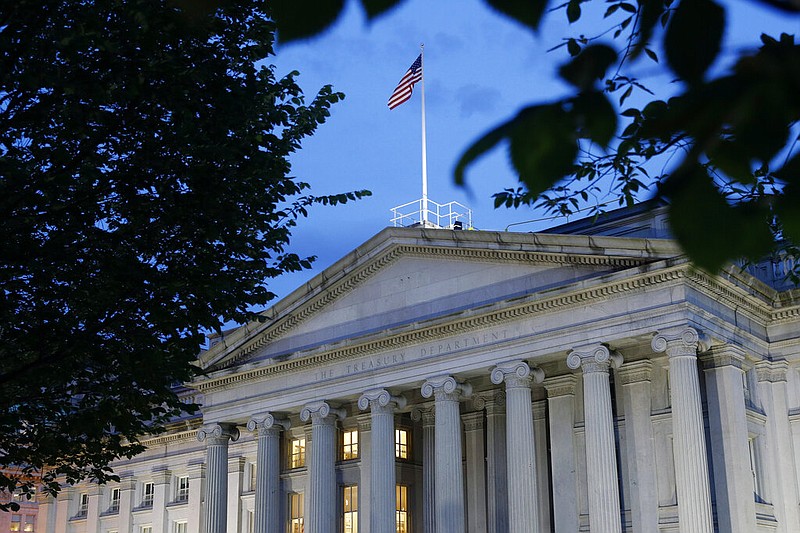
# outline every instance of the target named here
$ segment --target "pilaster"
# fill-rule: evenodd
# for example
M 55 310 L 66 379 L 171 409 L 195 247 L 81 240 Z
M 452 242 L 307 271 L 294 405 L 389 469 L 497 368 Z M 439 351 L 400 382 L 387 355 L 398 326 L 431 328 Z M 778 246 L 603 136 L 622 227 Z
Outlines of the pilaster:
M 429 403 L 423 406 L 416 406 L 411 413 L 413 421 L 422 422 L 423 440 L 423 532 L 436 533 L 435 522 L 435 407 Z
M 733 345 L 714 346 L 699 357 L 704 367 L 709 424 L 718 526 L 720 530 L 735 533 L 745 533 L 756 530 L 756 515 L 755 502 L 752 494 L 754 490 L 751 471 L 747 421 L 744 392 L 742 366 L 745 359 L 744 351 Z
M 766 418 L 766 431 L 768 458 L 770 473 L 769 479 L 772 483 L 772 499 L 778 521 L 777 531 L 786 533 L 800 530 L 800 513 L 798 509 L 798 489 L 794 475 L 796 471 L 790 422 L 788 416 L 787 388 L 786 376 L 790 366 L 784 359 L 775 361 L 759 361 L 755 365 L 761 402 Z
M 505 394 L 502 390 L 493 390 L 480 396 L 482 406 L 486 413 L 487 431 L 486 436 L 487 474 L 487 533 L 508 533 L 508 498 L 507 475 L 506 423 Z
M 242 514 L 241 495 L 244 483 L 244 476 L 246 461 L 244 457 L 229 457 L 228 462 L 228 481 L 227 504 L 227 531 L 242 531 Z
M 575 390 L 577 379 L 576 375 L 569 374 L 560 376 L 546 378 L 543 383 L 548 397 L 550 441 L 559 445 L 551 447 L 551 458 L 554 530 L 557 533 L 571 533 L 579 530 L 579 515 L 575 455 Z
M 169 489 L 172 474 L 167 467 L 162 465 L 153 469 L 152 474 L 152 478 L 154 485 L 154 493 L 152 511 L 152 521 L 153 533 L 172 533 L 168 531 L 166 503 L 168 503 Z
M 484 424 L 483 411 L 464 413 L 461 417 L 465 433 L 467 505 L 467 525 L 468 531 L 478 533 L 486 533 L 487 529 L 486 514 L 486 486 L 485 465 Z
M 199 461 L 193 461 L 188 464 L 189 489 L 187 527 L 188 533 L 200 533 L 204 518 L 203 510 L 205 497 L 205 464 Z M 130 533 L 127 529 L 125 533 Z
M 628 470 L 632 531 L 644 533 L 658 533 L 658 494 L 655 471 L 655 459 L 654 436 L 651 418 L 652 407 L 651 380 L 653 363 L 648 359 L 624 363 L 616 372 L 616 384 L 621 388 L 623 409 L 625 416 L 626 457 Z

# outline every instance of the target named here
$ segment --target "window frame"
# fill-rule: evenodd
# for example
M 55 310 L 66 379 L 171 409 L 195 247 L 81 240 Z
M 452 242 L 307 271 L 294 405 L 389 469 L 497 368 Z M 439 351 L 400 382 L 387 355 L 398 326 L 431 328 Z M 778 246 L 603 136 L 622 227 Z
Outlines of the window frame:
M 287 440 L 287 469 L 294 470 L 306 467 L 307 462 L 306 451 L 306 441 L 305 436 L 299 437 L 290 436 Z M 295 454 L 295 443 L 299 443 L 302 442 L 302 445 L 297 447 L 299 451 Z
M 359 430 L 356 428 L 345 428 L 341 431 L 341 435 L 339 440 L 340 448 L 339 459 L 342 461 L 348 461 L 360 459 L 359 440 Z
M 342 507 L 341 524 L 343 533 L 359 533 L 359 528 L 358 504 L 359 496 L 359 488 L 357 484 L 351 484 L 342 486 L 341 497 Z M 350 527 L 348 530 L 348 518 L 350 518 Z
M 411 529 L 410 520 L 410 513 L 408 505 L 408 495 L 409 489 L 408 485 L 396 484 L 396 503 L 395 507 L 396 517 L 396 533 L 410 533 Z M 401 517 L 404 522 L 405 528 L 401 531 Z
M 402 461 L 412 461 L 412 433 L 410 429 L 406 427 L 395 427 L 395 459 Z M 405 449 L 405 456 L 401 455 L 403 445 L 399 442 L 400 435 L 404 432 L 406 441 L 404 445 Z
M 287 529 L 288 533 L 300 533 L 304 531 L 304 493 L 300 492 L 290 492 L 288 495 Z M 292 526 L 299 526 L 299 528 L 295 528 Z
M 188 502 L 189 498 L 190 490 L 190 481 L 188 475 L 182 475 L 180 476 L 176 476 L 175 481 L 175 502 Z
M 154 482 L 142 482 L 142 490 L 141 507 L 152 507 L 154 500 L 154 489 L 155 487 Z

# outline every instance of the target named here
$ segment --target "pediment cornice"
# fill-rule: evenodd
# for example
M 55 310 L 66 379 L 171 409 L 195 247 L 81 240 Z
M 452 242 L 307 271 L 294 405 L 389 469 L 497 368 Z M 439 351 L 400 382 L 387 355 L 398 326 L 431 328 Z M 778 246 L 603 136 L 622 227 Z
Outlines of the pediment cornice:
M 217 354 L 205 357 L 204 367 L 208 369 L 220 369 L 243 363 L 249 356 L 272 341 L 285 335 L 308 318 L 354 289 L 363 282 L 401 257 L 420 257 L 459 261 L 483 262 L 497 264 L 510 263 L 543 266 L 591 266 L 616 270 L 625 269 L 677 254 L 677 248 L 669 240 L 642 247 L 619 246 L 610 251 L 605 245 L 644 240 L 606 238 L 592 239 L 582 236 L 540 235 L 523 235 L 527 239 L 502 240 L 487 246 L 486 241 L 472 242 L 455 247 L 417 243 L 398 243 L 390 245 L 373 257 L 342 272 L 341 277 L 327 271 L 321 275 L 323 280 L 316 287 L 313 281 L 307 298 L 283 308 L 276 306 L 266 313 L 267 323 L 257 325 L 255 330 L 244 327 L 227 341 Z M 440 232 L 446 230 L 426 230 Z

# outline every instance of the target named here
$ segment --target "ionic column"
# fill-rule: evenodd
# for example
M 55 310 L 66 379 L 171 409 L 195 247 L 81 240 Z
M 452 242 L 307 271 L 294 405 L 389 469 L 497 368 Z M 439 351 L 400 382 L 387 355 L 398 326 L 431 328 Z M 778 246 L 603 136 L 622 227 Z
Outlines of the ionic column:
M 507 419 L 506 428 L 509 523 L 510 532 L 535 532 L 539 525 L 533 422 L 530 385 L 533 379 L 540 383 L 545 375 L 539 368 L 532 370 L 524 361 L 514 361 L 496 366 L 491 372 L 491 381 L 495 384 L 506 383 L 506 412 Z
M 651 385 L 652 363 L 649 359 L 624 363 L 616 372 L 617 383 L 622 388 L 622 401 L 625 420 L 626 453 L 629 479 L 632 531 L 644 533 L 658 533 L 658 497 L 655 473 L 655 455 L 653 429 L 651 419 Z
M 282 504 L 280 497 L 280 431 L 290 428 L 290 421 L 286 419 L 277 419 L 271 412 L 254 416 L 247 422 L 247 429 L 252 432 L 257 432 L 256 485 L 254 504 L 254 533 L 279 533 L 283 531 L 280 512 Z
M 482 396 L 486 417 L 487 430 L 486 435 L 487 469 L 487 497 L 488 533 L 508 533 L 508 497 L 507 474 L 506 425 L 505 393 L 499 390 L 494 390 L 491 394 Z
M 567 366 L 573 370 L 581 368 L 583 373 L 585 432 L 586 441 L 588 496 L 590 529 L 594 533 L 620 533 L 622 529 L 618 483 L 618 472 L 615 449 L 615 440 L 609 376 L 609 369 L 612 364 L 619 367 L 622 357 L 617 353 L 612 354 L 606 346 L 600 345 L 589 349 L 572 351 L 567 358 Z
M 423 408 L 416 408 L 412 410 L 412 419 L 415 421 L 422 421 L 423 436 L 423 533 L 435 533 L 435 446 L 435 409 L 431 405 Z
M 310 533 L 336 533 L 338 521 L 336 513 L 337 505 L 337 488 L 335 475 L 336 441 L 336 419 L 345 417 L 345 410 L 333 408 L 327 403 L 323 401 L 317 401 L 308 404 L 301 410 L 300 417 L 303 422 L 312 421 L 312 430 L 311 461 L 309 473 L 309 492 L 310 500 L 307 508 L 308 514 L 307 528 Z
M 800 531 L 800 517 L 798 511 L 798 490 L 794 479 L 795 465 L 791 429 L 788 417 L 787 392 L 787 372 L 789 368 L 788 362 L 784 360 L 762 361 L 755 364 L 758 381 L 758 396 L 767 419 L 766 428 L 767 447 L 771 469 L 767 480 L 772 482 L 772 499 L 778 521 L 778 532 Z
M 229 442 L 237 440 L 240 433 L 234 424 L 220 423 L 203 427 L 198 432 L 198 441 L 207 443 L 207 457 L 206 461 L 207 469 L 204 527 L 204 533 L 225 533 L 227 526 L 228 450 Z
M 750 469 L 750 460 L 742 365 L 745 358 L 744 350 L 732 345 L 714 346 L 700 357 L 704 368 L 708 409 L 710 443 L 712 454 L 718 526 L 719 530 L 734 533 L 746 533 L 756 530 L 756 516 L 753 481 Z
M 465 435 L 466 463 L 467 511 L 467 525 L 469 533 L 486 533 L 486 490 L 484 432 L 483 411 L 465 413 L 462 418 Z
M 543 382 L 548 398 L 550 442 L 558 444 L 551 446 L 551 460 L 554 524 L 554 532 L 559 533 L 573 533 L 579 531 L 579 517 L 575 454 L 575 388 L 577 381 L 576 375 L 569 375 L 547 378 Z
M 471 395 L 472 390 L 470 384 L 458 383 L 453 376 L 439 376 L 426 380 L 421 389 L 422 396 L 426 398 L 434 397 L 436 413 L 435 420 L 435 520 L 437 533 L 465 533 L 465 513 L 464 484 L 461 457 L 462 437 L 459 409 L 459 401 L 461 397 Z
M 710 533 L 713 529 L 711 502 L 701 397 L 696 356 L 700 342 L 699 334 L 695 329 L 688 327 L 674 334 L 658 334 L 653 339 L 651 345 L 655 352 L 666 352 L 669 358 L 670 397 L 672 408 L 673 443 L 680 532 L 685 533 Z
M 394 417 L 394 407 L 404 407 L 406 402 L 403 397 L 392 396 L 386 389 L 375 389 L 364 392 L 357 402 L 360 410 L 370 409 L 371 421 L 370 507 L 370 533 L 394 533 L 396 529 L 396 492 Z

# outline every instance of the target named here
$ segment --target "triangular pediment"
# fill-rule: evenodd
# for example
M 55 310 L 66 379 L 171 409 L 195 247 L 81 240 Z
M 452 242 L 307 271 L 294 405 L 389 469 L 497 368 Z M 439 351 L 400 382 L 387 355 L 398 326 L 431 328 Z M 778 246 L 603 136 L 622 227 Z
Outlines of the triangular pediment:
M 568 235 L 507 234 L 404 228 L 392 228 L 385 230 L 264 313 L 267 322 L 241 328 L 203 356 L 201 364 L 210 370 L 293 357 L 295 353 L 386 332 L 393 329 L 428 322 L 469 310 L 517 299 L 675 255 L 678 250 L 665 240 L 662 247 L 642 246 L 642 240 L 607 237 L 591 238 Z

